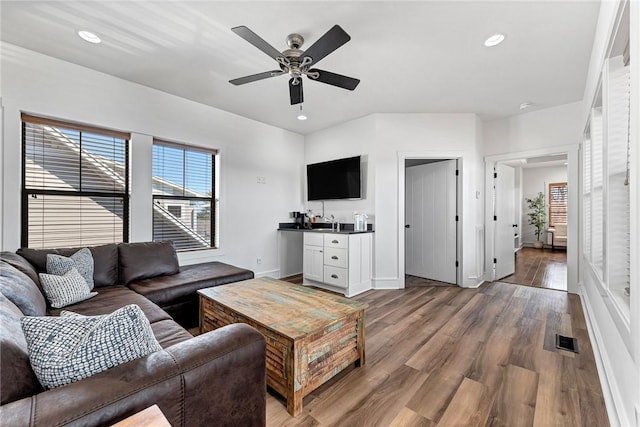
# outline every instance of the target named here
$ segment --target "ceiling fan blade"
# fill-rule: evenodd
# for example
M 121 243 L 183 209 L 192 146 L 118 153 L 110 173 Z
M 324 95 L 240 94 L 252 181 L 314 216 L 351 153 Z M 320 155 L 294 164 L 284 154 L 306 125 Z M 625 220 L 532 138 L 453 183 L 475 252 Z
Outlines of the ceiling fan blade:
M 234 79 L 229 81 L 231 83 L 235 85 L 241 85 L 268 78 L 278 76 L 284 74 L 284 72 L 280 70 L 272 70 L 274 71 L 269 71 L 243 77 Z
M 303 95 L 302 80 L 298 78 L 298 83 L 294 85 L 294 80 L 292 77 L 289 81 L 290 99 L 292 105 L 303 103 Z
M 340 26 L 335 25 L 312 45 L 308 48 L 300 58 L 301 63 L 305 57 L 309 57 L 313 60 L 312 64 L 317 64 L 322 59 L 350 40 L 351 38 Z
M 329 72 L 327 71 L 316 69 L 311 69 L 307 75 L 310 79 L 345 89 L 353 91 L 357 87 L 361 80 L 346 76 Z M 313 78 L 308 74 L 318 73 L 318 78 Z
M 281 52 L 277 50 L 263 39 L 247 27 L 245 26 L 240 26 L 231 28 L 232 31 L 259 49 L 266 54 L 274 59 L 278 60 L 279 57 L 284 58 Z

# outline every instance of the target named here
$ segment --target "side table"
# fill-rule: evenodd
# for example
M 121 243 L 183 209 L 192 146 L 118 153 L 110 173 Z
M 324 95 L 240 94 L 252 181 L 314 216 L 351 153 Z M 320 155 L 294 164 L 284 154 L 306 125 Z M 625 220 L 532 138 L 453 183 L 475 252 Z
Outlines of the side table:
M 171 427 L 171 425 L 157 405 L 153 405 L 113 425 L 112 427 Z

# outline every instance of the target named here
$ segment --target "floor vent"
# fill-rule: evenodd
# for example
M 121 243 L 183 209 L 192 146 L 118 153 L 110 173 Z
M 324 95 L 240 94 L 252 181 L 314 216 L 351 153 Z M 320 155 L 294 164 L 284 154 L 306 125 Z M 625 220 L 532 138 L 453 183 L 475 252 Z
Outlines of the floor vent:
M 556 333 L 556 348 L 577 353 L 578 353 L 578 343 L 576 338 L 563 336 Z

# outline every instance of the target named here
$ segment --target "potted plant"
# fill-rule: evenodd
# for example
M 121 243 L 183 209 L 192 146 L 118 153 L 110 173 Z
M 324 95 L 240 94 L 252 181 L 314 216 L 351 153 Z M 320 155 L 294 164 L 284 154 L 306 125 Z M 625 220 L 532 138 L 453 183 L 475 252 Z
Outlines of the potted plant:
M 537 240 L 534 244 L 534 247 L 539 249 L 543 247 L 543 242 L 541 239 L 541 234 L 543 233 L 543 229 L 546 223 L 546 212 L 543 193 L 540 191 L 534 199 L 526 198 L 529 211 L 527 215 L 529 218 L 528 223 L 536 228 L 536 234 Z

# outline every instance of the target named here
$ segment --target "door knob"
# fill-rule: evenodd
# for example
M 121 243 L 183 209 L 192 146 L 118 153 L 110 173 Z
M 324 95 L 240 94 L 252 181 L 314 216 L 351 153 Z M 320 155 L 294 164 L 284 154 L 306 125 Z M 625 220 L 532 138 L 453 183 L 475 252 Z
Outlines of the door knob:
M 407 228 L 410 228 L 410 224 L 406 224 L 405 227 L 405 228 L 409 229 Z

